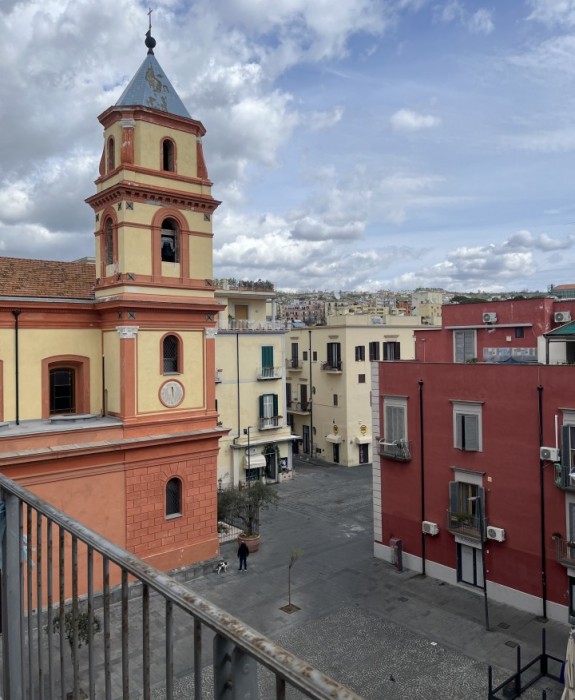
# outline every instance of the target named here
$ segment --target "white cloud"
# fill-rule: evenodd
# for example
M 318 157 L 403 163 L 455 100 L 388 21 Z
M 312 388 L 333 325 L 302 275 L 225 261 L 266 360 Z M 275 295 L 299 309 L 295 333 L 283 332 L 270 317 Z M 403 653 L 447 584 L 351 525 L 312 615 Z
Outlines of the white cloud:
M 482 34 L 489 35 L 494 29 L 494 25 L 491 13 L 485 9 L 481 9 L 471 15 L 467 21 L 467 25 L 471 33 Z
M 441 119 L 432 115 L 421 114 L 407 108 L 403 108 L 394 113 L 390 118 L 390 125 L 394 131 L 418 131 L 436 127 L 441 124 Z
M 569 127 L 565 128 L 552 129 L 545 131 L 514 135 L 509 135 L 503 138 L 502 142 L 506 145 L 518 150 L 542 153 L 549 153 L 572 152 L 575 148 L 575 127 Z
M 536 20 L 548 25 L 564 25 L 571 26 L 575 25 L 575 0 L 528 0 L 528 4 L 533 8 L 531 13 L 527 19 Z
M 313 131 L 319 131 L 333 126 L 340 122 L 344 112 L 343 107 L 336 107 L 329 112 L 312 112 L 307 118 L 306 122 L 309 128 Z
M 575 73 L 575 35 L 554 36 L 533 45 L 521 52 L 512 54 L 507 59 L 512 64 L 527 69 L 531 75 L 542 76 L 546 80 L 550 78 L 556 79 L 556 73 L 563 73 L 571 78 Z

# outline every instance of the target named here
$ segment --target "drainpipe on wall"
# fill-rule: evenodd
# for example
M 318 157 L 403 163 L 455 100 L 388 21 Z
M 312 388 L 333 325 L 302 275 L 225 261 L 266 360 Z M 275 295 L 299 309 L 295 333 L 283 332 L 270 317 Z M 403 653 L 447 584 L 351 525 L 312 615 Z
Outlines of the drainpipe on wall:
M 424 384 L 423 380 L 418 380 L 419 391 L 420 447 L 420 465 L 421 513 L 421 522 L 425 521 L 425 492 L 424 447 L 424 421 L 423 392 Z M 426 576 L 426 536 L 421 527 L 421 540 L 422 574 Z
M 542 595 L 542 618 L 546 620 L 547 596 L 546 565 L 545 528 L 545 503 L 544 480 L 544 463 L 540 458 L 539 465 L 540 489 L 540 529 L 541 551 L 541 573 Z M 537 386 L 538 396 L 539 441 L 539 446 L 543 446 L 543 385 Z
M 20 425 L 19 416 L 19 327 L 18 320 L 21 313 L 21 309 L 13 309 L 12 312 L 15 322 L 15 398 L 15 409 L 16 425 Z
M 308 330 L 309 338 L 309 347 L 308 351 L 309 355 L 309 372 L 310 394 L 310 435 L 309 454 L 310 458 L 312 457 L 313 435 L 313 409 L 314 395 L 312 377 L 312 333 L 311 329 Z

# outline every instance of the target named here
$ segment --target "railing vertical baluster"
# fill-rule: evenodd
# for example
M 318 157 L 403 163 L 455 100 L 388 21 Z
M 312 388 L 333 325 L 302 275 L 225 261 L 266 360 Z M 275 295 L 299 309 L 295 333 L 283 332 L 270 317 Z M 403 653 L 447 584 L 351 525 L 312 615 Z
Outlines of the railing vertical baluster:
M 24 559 L 24 504 L 20 502 L 19 511 L 18 534 L 18 554 L 19 558 L 20 598 L 21 603 L 20 608 L 20 630 L 22 669 L 22 689 L 24 690 L 26 686 L 25 669 L 25 665 L 24 661 L 26 657 L 25 641 L 26 635 L 25 604 L 25 579 L 23 559 Z
M 229 639 L 219 634 L 215 634 L 213 644 L 213 664 L 214 686 L 214 700 L 231 700 L 232 696 L 232 656 L 234 649 L 234 645 Z
M 2 539 L 2 581 L 3 685 L 3 693 L 6 698 L 17 698 L 24 697 L 24 669 L 22 649 L 22 611 L 23 607 L 21 565 L 21 537 L 20 533 L 21 513 L 21 503 L 18 498 L 4 490 L 2 494 L 5 507 L 5 527 Z
M 104 662 L 105 684 L 105 694 L 106 700 L 112 700 L 111 681 L 111 661 L 110 646 L 111 642 L 110 621 L 110 587 L 109 560 L 105 555 L 103 558 L 103 605 L 104 627 Z
M 142 627 L 143 637 L 142 641 L 143 647 L 143 700 L 150 700 L 150 668 L 151 664 L 150 655 L 150 618 L 149 616 L 150 594 L 148 585 L 144 583 L 142 591 Z
M 276 675 L 276 700 L 286 700 L 286 686 L 285 679 L 281 678 L 280 676 Z
M 65 628 L 65 531 L 63 527 L 59 525 L 59 612 L 58 617 L 60 634 L 59 635 L 60 669 L 60 677 L 61 689 L 63 690 L 66 684 L 65 673 L 65 658 L 64 654 L 65 636 L 63 632 Z
M 201 700 L 202 696 L 202 626 L 201 622 L 198 618 L 194 618 L 194 676 L 195 700 Z
M 96 698 L 95 694 L 94 645 L 94 602 L 93 579 L 93 548 L 88 545 L 87 552 L 87 581 L 88 603 L 88 670 L 89 698 Z
M 32 651 L 33 645 L 33 621 L 32 617 L 33 605 L 32 588 L 33 584 L 32 563 L 32 508 L 27 505 L 26 512 L 26 545 L 25 549 L 26 567 L 26 582 L 27 604 L 26 615 L 27 613 L 27 649 L 28 671 L 28 691 L 30 699 L 34 697 L 33 674 L 33 655 Z
M 50 700 L 54 700 L 55 690 L 54 686 L 53 659 L 52 640 L 53 642 L 53 545 L 53 536 L 52 521 L 47 518 L 47 563 L 46 567 L 47 573 L 47 622 L 46 629 L 48 640 L 48 696 Z
M 43 566 L 42 547 L 42 525 L 43 521 L 41 513 L 35 510 L 36 516 L 36 583 L 37 637 L 38 671 L 39 699 L 43 700 L 44 696 L 44 676 L 42 648 L 43 641 L 41 632 L 43 628 L 42 621 L 43 594 L 42 583 Z
M 242 698 L 242 700 L 258 700 L 257 666 L 257 662 L 255 658 L 236 646 L 232 655 L 232 685 L 234 698 Z
M 129 614 L 128 597 L 129 593 L 128 586 L 128 575 L 126 570 L 122 568 L 121 579 L 121 635 L 122 657 L 122 676 L 123 698 L 129 698 L 129 627 L 128 612 Z
M 78 632 L 79 610 L 78 587 L 78 540 L 76 536 L 72 534 L 72 619 L 73 623 L 72 630 L 72 658 L 74 698 L 79 697 L 79 658 L 78 651 L 79 637 Z
M 173 656 L 173 605 L 171 601 L 166 600 L 165 625 L 166 629 L 165 629 L 166 651 L 165 649 L 166 667 L 165 673 L 166 677 L 166 700 L 173 700 L 173 677 L 174 673 Z

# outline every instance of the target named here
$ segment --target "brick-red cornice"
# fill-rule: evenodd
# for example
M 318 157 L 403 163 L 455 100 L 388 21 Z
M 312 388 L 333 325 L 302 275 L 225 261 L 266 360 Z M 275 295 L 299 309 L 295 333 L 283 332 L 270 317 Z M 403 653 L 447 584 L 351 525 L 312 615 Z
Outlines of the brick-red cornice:
M 172 190 L 145 184 L 122 181 L 104 191 L 95 194 L 85 200 L 93 209 L 98 209 L 110 203 L 114 203 L 124 200 L 136 201 L 166 206 L 173 206 L 183 209 L 193 210 L 211 214 L 219 206 L 221 202 L 208 195 Z

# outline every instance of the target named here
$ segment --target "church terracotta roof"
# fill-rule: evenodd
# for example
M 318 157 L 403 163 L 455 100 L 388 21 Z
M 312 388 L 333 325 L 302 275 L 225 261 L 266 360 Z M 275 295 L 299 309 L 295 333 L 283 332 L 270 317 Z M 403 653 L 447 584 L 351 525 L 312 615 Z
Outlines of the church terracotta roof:
M 95 270 L 95 264 L 86 260 L 69 262 L 0 257 L 0 296 L 55 298 L 94 300 Z

